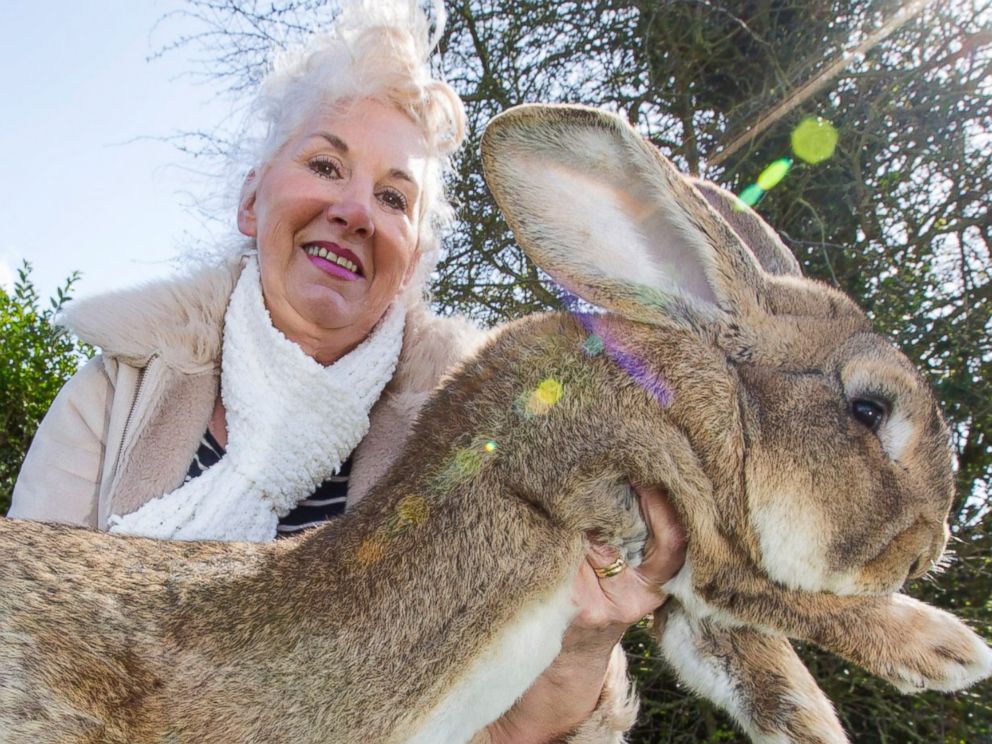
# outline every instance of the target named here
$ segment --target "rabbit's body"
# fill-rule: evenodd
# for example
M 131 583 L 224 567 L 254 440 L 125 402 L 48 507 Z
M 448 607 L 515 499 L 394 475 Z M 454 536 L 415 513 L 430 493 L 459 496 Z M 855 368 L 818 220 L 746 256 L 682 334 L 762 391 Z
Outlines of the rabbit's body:
M 628 483 L 664 486 L 689 536 L 686 566 L 665 588 L 677 598 L 666 607 L 660 645 L 683 679 L 733 713 L 756 742 L 837 743 L 846 739 L 828 703 L 784 637 L 809 638 L 905 688 L 957 689 L 992 673 L 992 651 L 953 616 L 894 593 L 908 576 L 926 572 L 943 550 L 952 485 L 946 430 L 928 388 L 902 355 L 870 330 L 864 315 L 844 295 L 795 275 L 794 259 L 771 244 L 766 275 L 736 234 L 693 187 L 617 119 L 588 110 L 533 107 L 507 113 L 491 126 L 484 143 L 487 178 L 525 250 L 574 292 L 611 310 L 609 314 L 551 314 L 526 318 L 501 328 L 477 355 L 460 366 L 427 403 L 399 461 L 355 511 L 294 541 L 266 545 L 165 543 L 14 522 L 0 524 L 0 727 L 11 744 L 51 742 L 462 742 L 509 707 L 553 659 L 574 611 L 569 590 L 592 533 L 636 559 L 647 534 Z M 676 245 L 676 262 L 643 251 L 652 240 Z
M 603 360 L 583 365 L 580 328 L 568 316 L 544 316 L 513 326 L 428 404 L 400 462 L 355 511 L 296 540 L 266 544 L 170 543 L 11 520 L 0 521 L 0 540 L 7 556 L 0 572 L 0 736 L 3 742 L 144 742 L 179 741 L 461 742 L 501 714 L 553 660 L 574 610 L 570 593 L 573 576 L 585 554 L 584 529 L 595 528 L 639 546 L 645 538 L 637 507 L 616 468 L 612 480 L 602 474 L 612 448 L 575 430 L 575 442 L 548 436 L 555 420 L 565 415 L 605 413 L 615 405 L 610 395 L 586 395 L 588 389 L 604 390 L 604 377 L 621 377 Z M 545 501 L 532 496 L 561 492 L 553 485 L 578 467 L 616 485 L 617 502 L 570 504 L 566 496 Z M 559 375 L 567 390 L 547 413 L 528 413 L 515 399 L 541 382 L 540 372 Z M 516 477 L 525 461 L 549 461 L 529 479 Z M 493 373 L 512 354 L 520 377 Z M 576 342 L 562 346 L 561 332 Z

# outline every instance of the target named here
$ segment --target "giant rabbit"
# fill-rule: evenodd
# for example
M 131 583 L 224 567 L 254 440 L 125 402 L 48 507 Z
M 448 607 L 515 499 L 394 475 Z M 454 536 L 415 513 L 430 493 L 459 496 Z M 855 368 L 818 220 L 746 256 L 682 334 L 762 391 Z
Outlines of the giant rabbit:
M 800 276 L 795 260 L 761 220 L 710 187 L 692 185 L 618 117 L 584 108 L 529 106 L 508 111 L 491 122 L 482 145 L 487 181 L 524 250 L 557 281 L 590 304 L 571 312 L 528 317 L 502 327 L 433 394 L 395 467 L 354 511 L 295 540 L 267 544 L 169 543 L 10 520 L 0 525 L 0 738 L 7 742 L 402 742 L 461 743 L 508 708 L 554 658 L 573 613 L 570 589 L 591 535 L 614 544 L 636 563 L 646 532 L 629 483 L 664 486 L 688 533 L 687 563 L 664 588 L 673 595 L 659 624 L 663 653 L 688 683 L 729 710 L 756 742 L 846 742 L 833 711 L 785 637 L 808 639 L 907 689 L 959 689 L 992 673 L 992 651 L 957 618 L 896 592 L 937 563 L 945 544 L 952 483 L 947 431 L 928 387 L 900 352 L 872 331 L 864 315 L 844 294 Z

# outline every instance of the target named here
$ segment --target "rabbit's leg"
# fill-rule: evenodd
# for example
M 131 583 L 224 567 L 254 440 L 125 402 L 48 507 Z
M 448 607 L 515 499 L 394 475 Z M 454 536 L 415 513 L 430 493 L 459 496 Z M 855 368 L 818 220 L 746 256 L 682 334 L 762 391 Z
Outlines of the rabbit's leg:
M 992 651 L 981 638 L 960 620 L 949 613 L 902 594 L 881 598 L 860 610 L 845 613 L 811 640 L 888 681 L 903 692 L 912 693 L 928 689 L 951 691 L 962 689 L 992 675 Z
M 992 675 L 992 651 L 983 639 L 953 615 L 902 594 L 865 597 L 789 591 L 766 582 L 756 582 L 744 592 L 739 589 L 731 592 L 704 591 L 705 600 L 692 608 L 700 615 L 715 614 L 737 618 L 741 622 L 775 629 L 787 636 L 808 640 L 862 667 L 869 672 L 888 681 L 903 692 L 916 692 L 926 689 L 952 691 L 965 688 Z M 686 593 L 691 602 L 695 595 Z
M 753 741 L 760 744 L 841 744 L 849 742 L 830 703 L 784 636 L 766 634 L 747 627 L 727 628 L 708 619 L 692 618 L 674 598 L 657 617 L 655 628 L 665 658 L 682 680 L 695 691 L 730 713 Z

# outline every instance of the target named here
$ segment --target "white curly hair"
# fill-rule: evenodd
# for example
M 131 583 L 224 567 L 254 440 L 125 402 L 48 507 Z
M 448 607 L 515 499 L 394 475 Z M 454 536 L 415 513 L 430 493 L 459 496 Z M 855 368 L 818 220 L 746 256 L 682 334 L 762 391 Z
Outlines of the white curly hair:
M 368 98 L 393 106 L 406 114 L 420 129 L 431 156 L 422 192 L 418 248 L 421 258 L 406 298 L 408 302 L 422 297 L 428 277 L 439 259 L 439 230 L 451 220 L 453 212 L 444 192 L 444 177 L 451 167 L 451 157 L 461 144 L 465 128 L 465 115 L 461 98 L 445 81 L 434 76 L 430 64 L 431 53 L 444 28 L 445 16 L 441 1 L 434 4 L 434 32 L 431 36 L 429 20 L 415 0 L 355 0 L 346 4 L 329 31 L 314 34 L 300 45 L 275 56 L 272 69 L 261 84 L 251 111 L 264 130 L 249 153 L 254 171 L 260 171 L 316 110 Z

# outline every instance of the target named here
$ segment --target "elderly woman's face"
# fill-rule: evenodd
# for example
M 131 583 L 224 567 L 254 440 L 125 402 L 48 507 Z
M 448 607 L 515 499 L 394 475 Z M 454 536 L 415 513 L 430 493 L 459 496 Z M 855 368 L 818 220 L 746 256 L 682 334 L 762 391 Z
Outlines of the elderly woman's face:
M 364 100 L 340 109 L 314 113 L 257 176 L 257 182 L 242 202 L 238 223 L 242 233 L 256 238 L 264 298 L 275 326 L 320 361 L 327 364 L 365 339 L 412 273 L 416 263 L 421 193 L 429 156 L 416 125 L 400 111 L 375 101 Z

